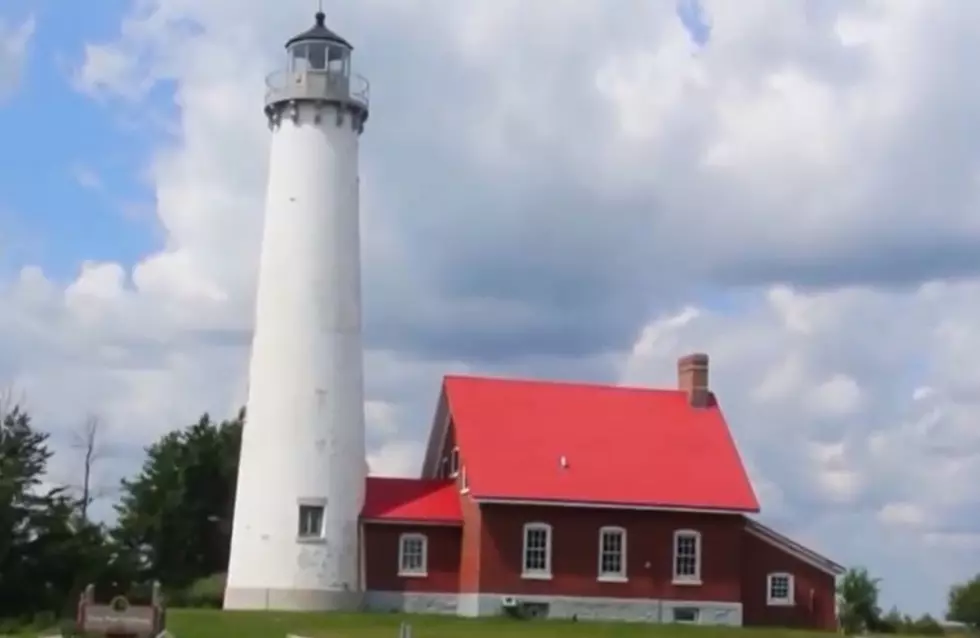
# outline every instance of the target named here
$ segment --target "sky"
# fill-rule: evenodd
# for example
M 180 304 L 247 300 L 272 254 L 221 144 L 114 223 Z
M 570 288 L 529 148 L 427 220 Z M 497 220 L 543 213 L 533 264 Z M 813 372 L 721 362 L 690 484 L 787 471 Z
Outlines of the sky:
M 329 0 L 328 24 L 355 44 L 355 67 L 372 81 L 372 114 L 362 138 L 362 209 L 369 462 L 376 474 L 416 474 L 442 374 L 463 372 L 671 387 L 678 355 L 701 350 L 711 355 L 711 379 L 762 502 L 762 520 L 848 565 L 865 565 L 882 580 L 884 603 L 914 613 L 943 611 L 947 588 L 980 570 L 980 225 L 980 87 L 968 81 L 979 53 L 980 4 L 966 0 L 739 0 L 575 0 L 529 3 L 513 0 Z M 138 469 L 144 445 L 203 413 L 230 417 L 243 402 L 269 136 L 262 110 L 263 78 L 282 63 L 282 42 L 312 24 L 313 0 L 107 0 L 97 3 L 13 0 L 0 7 L 0 357 L 0 384 L 25 401 L 58 450 L 51 475 L 72 484 L 81 474 L 73 437 L 89 415 L 101 420 L 104 450 L 96 473 L 107 512 L 118 478 Z

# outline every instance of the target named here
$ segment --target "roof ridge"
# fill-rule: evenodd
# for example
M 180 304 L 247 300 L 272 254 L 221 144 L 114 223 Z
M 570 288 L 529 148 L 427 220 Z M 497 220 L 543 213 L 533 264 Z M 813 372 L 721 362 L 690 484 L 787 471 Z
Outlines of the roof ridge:
M 483 381 L 496 383 L 529 384 L 548 386 L 573 387 L 631 392 L 678 393 L 685 392 L 677 388 L 669 388 L 633 385 L 623 385 L 615 383 L 604 383 L 592 381 L 559 380 L 528 377 L 514 377 L 473 374 L 448 374 L 443 376 L 443 381 L 455 380 L 474 381 Z

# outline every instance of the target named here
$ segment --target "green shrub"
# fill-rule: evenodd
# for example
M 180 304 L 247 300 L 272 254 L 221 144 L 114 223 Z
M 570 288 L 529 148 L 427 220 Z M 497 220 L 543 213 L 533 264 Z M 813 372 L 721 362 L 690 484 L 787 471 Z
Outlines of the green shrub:
M 168 597 L 168 605 L 175 607 L 200 608 L 220 609 L 222 605 L 225 587 L 226 578 L 225 574 L 216 574 L 209 577 L 196 581 L 188 588 L 180 592 L 174 597 Z

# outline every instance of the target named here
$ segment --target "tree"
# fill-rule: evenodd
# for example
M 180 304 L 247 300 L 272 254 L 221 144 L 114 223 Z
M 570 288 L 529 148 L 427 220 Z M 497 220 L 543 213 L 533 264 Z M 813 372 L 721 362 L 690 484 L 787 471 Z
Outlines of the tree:
M 238 460 L 244 412 L 240 412 L 236 419 L 216 423 L 206 414 L 195 424 L 183 430 L 166 434 L 149 448 L 140 474 L 135 479 L 122 481 L 122 498 L 117 506 L 118 522 L 112 537 L 135 554 L 142 569 L 142 577 L 158 579 L 171 590 L 185 588 L 194 581 L 225 571 L 227 567 Z
M 75 515 L 78 503 L 68 495 L 64 487 L 45 485 L 44 478 L 52 453 L 48 446 L 48 435 L 35 429 L 27 412 L 13 403 L 0 401 L 0 618 L 28 618 L 41 612 L 58 613 L 63 611 L 86 580 L 97 578 L 106 558 L 101 530 L 82 521 Z
M 90 415 L 86 419 L 81 428 L 75 435 L 72 447 L 82 452 L 83 472 L 81 491 L 80 513 L 83 520 L 88 521 L 88 508 L 94 498 L 92 493 L 91 484 L 93 468 L 101 455 L 100 421 L 97 416 Z
M 938 621 L 929 614 L 924 614 L 910 623 L 904 628 L 904 632 L 910 634 L 918 636 L 925 636 L 944 635 L 945 631 Z
M 963 623 L 976 631 L 980 631 L 980 573 L 966 583 L 955 585 L 949 590 L 947 619 Z
M 838 586 L 841 625 L 845 632 L 852 635 L 867 630 L 877 630 L 880 624 L 881 611 L 878 605 L 879 588 L 880 580 L 871 577 L 866 569 L 862 567 L 849 569 L 844 575 Z

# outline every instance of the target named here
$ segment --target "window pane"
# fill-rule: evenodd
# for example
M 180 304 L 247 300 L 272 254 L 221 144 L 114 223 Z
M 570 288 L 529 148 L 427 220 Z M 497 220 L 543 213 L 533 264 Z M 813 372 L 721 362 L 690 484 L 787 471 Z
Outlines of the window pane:
M 624 572 L 623 557 L 624 536 L 622 532 L 612 530 L 602 531 L 601 542 L 600 569 L 600 574 L 611 574 L 620 575 Z
M 527 528 L 525 535 L 524 570 L 545 572 L 548 568 L 548 530 L 544 528 Z
M 698 621 L 699 611 L 697 608 L 675 608 L 673 611 L 673 616 L 674 622 L 683 623 L 695 623 Z
M 322 506 L 304 505 L 300 505 L 298 516 L 298 534 L 302 537 L 318 537 L 322 535 L 324 519 L 324 509 Z
M 784 575 L 779 575 L 770 577 L 770 597 L 774 599 L 785 600 L 790 598 L 790 582 L 788 577 Z
M 325 70 L 326 68 L 327 47 L 326 43 L 318 42 L 313 42 L 308 45 L 307 56 L 311 70 Z
M 419 573 L 424 572 L 426 568 L 425 561 L 425 539 L 417 536 L 406 536 L 401 538 L 401 559 L 400 570 L 404 572 L 412 572 Z
M 697 537 L 690 534 L 676 536 L 675 550 L 675 574 L 678 576 L 693 577 L 697 576 L 698 570 L 697 541 Z

